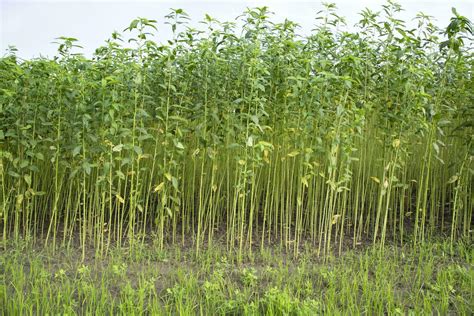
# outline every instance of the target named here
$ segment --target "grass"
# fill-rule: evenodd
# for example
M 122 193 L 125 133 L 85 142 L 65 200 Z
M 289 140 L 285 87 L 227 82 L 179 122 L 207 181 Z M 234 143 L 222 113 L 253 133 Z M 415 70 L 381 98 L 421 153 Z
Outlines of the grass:
M 160 250 L 156 247 L 149 247 L 138 250 L 127 248 L 114 248 L 107 259 L 95 258 L 92 251 L 83 262 L 80 251 L 54 252 L 47 248 L 29 248 L 25 244 L 5 249 L 1 254 L 0 260 L 3 277 L 0 287 L 0 304 L 4 315 L 84 314 L 91 315 L 115 314 L 188 315 L 304 315 L 327 314 L 409 315 L 446 314 L 468 315 L 473 313 L 473 244 L 458 242 L 452 250 L 450 243 L 445 241 L 432 241 L 421 247 L 386 245 L 383 257 L 378 246 L 360 246 L 356 249 L 345 251 L 342 255 L 319 258 L 313 247 L 307 247 L 296 261 L 291 254 L 276 248 L 238 260 L 238 252 L 230 253 L 220 246 L 204 250 L 198 257 L 192 248 L 177 247 Z

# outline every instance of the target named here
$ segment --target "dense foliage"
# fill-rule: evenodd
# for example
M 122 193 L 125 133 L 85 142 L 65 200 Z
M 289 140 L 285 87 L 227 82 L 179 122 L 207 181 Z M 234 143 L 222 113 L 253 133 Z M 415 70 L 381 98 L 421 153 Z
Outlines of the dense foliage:
M 188 28 L 186 12 L 177 8 L 166 17 L 174 36 L 164 46 L 149 39 L 156 30 L 156 20 L 135 19 L 124 32 L 132 36 L 133 49 L 123 45 L 122 34 L 115 33 L 90 59 L 75 53 L 76 39 L 60 37 L 59 54 L 53 59 L 20 60 L 13 51 L 0 60 L 0 216 L 3 240 L 30 239 L 69 246 L 78 239 L 84 252 L 89 245 L 102 255 L 113 244 L 139 245 L 152 236 L 159 244 L 192 242 L 197 251 L 221 238 L 228 248 L 242 254 L 275 242 L 297 255 L 302 240 L 312 240 L 322 254 L 367 240 L 383 244 L 387 238 L 403 244 L 407 235 L 416 245 L 435 233 L 445 233 L 453 239 L 472 236 L 474 154 L 473 147 L 474 97 L 472 27 L 470 21 L 453 10 L 454 15 L 447 29 L 440 30 L 422 13 L 416 17 L 417 28 L 411 29 L 396 17 L 401 8 L 389 1 L 379 14 L 365 9 L 355 31 L 349 32 L 331 4 L 317 14 L 318 24 L 310 35 L 299 36 L 296 22 L 271 23 L 268 8 L 250 9 L 241 16 L 242 27 L 206 16 L 203 30 Z

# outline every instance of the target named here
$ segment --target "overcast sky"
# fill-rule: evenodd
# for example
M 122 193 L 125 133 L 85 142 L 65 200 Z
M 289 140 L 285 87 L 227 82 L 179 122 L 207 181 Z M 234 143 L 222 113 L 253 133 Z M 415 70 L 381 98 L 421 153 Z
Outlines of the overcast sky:
M 121 31 L 136 17 L 142 17 L 159 20 L 158 42 L 170 38 L 169 26 L 164 26 L 164 16 L 170 12 L 170 8 L 183 8 L 192 18 L 190 25 L 197 27 L 206 13 L 222 21 L 232 21 L 247 8 L 266 5 L 275 13 L 273 21 L 282 21 L 285 17 L 301 25 L 301 34 L 307 34 L 315 24 L 316 12 L 322 8 L 320 0 L 306 1 L 297 0 L 291 1 L 268 1 L 262 0 L 244 1 L 211 1 L 207 0 L 187 1 L 144 0 L 138 1 L 103 0 L 99 1 L 85 0 L 55 0 L 0 0 L 0 56 L 4 54 L 9 45 L 14 45 L 19 49 L 18 55 L 24 58 L 37 57 L 41 55 L 50 57 L 55 55 L 57 45 L 53 44 L 54 39 L 60 36 L 74 37 L 79 39 L 79 44 L 85 48 L 81 51 L 89 57 L 97 47 L 101 46 L 114 30 Z M 474 0 L 398 0 L 405 10 L 398 16 L 408 22 L 421 11 L 434 17 L 438 26 L 446 27 L 451 16 L 451 7 L 456 7 L 459 13 L 473 20 L 474 12 Z M 334 0 L 338 8 L 338 14 L 346 17 L 349 26 L 359 21 L 358 13 L 367 6 L 373 10 L 379 10 L 383 1 L 371 0 Z

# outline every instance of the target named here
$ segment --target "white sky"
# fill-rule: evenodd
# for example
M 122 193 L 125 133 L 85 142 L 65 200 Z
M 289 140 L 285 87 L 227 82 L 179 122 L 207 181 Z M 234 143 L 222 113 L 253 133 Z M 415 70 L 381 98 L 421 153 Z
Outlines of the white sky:
M 206 13 L 222 21 L 232 21 L 247 8 L 267 5 L 271 11 L 275 13 L 273 21 L 280 21 L 287 18 L 301 25 L 301 34 L 308 34 L 315 24 L 316 12 L 322 8 L 321 1 L 317 0 L 309 1 L 296 0 L 292 1 L 266 0 L 217 1 L 203 0 L 192 1 L 146 0 L 137 1 L 105 0 L 98 1 L 86 0 L 45 0 L 0 0 L 0 57 L 4 54 L 9 44 L 18 47 L 18 55 L 24 58 L 43 56 L 55 56 L 57 45 L 52 43 L 56 37 L 65 36 L 79 38 L 79 44 L 85 48 L 81 51 L 89 57 L 97 47 L 101 46 L 114 30 L 121 31 L 136 17 L 141 17 L 158 20 L 158 41 L 163 41 L 169 38 L 171 33 L 168 26 L 163 25 L 164 16 L 170 12 L 170 8 L 183 8 L 191 17 L 190 25 L 197 27 Z M 474 21 L 474 0 L 398 0 L 405 10 L 398 17 L 408 22 L 420 11 L 434 17 L 438 26 L 446 27 L 451 16 L 451 7 L 456 7 L 459 13 Z M 337 13 L 346 17 L 349 26 L 359 21 L 359 12 L 366 7 L 378 11 L 384 2 L 380 0 L 329 0 L 326 2 L 335 2 L 338 8 Z

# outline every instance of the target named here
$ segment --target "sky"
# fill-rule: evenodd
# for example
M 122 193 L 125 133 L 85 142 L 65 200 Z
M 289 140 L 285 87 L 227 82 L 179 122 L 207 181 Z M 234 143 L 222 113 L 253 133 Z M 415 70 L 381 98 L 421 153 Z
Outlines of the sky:
M 103 0 L 99 1 L 85 0 L 0 0 L 0 56 L 4 55 L 9 45 L 14 45 L 18 50 L 17 56 L 28 59 L 41 56 L 50 57 L 56 55 L 57 45 L 52 43 L 58 37 L 63 36 L 77 38 L 82 47 L 79 51 L 90 57 L 96 48 L 103 45 L 113 31 L 121 31 L 128 26 L 134 18 L 139 17 L 158 20 L 157 42 L 163 42 L 170 38 L 171 34 L 169 26 L 164 25 L 164 16 L 170 12 L 170 8 L 181 8 L 191 16 L 190 26 L 197 27 L 206 14 L 221 21 L 233 21 L 247 8 L 267 5 L 274 14 L 271 20 L 278 22 L 287 18 L 301 25 L 300 34 L 308 34 L 315 25 L 316 12 L 322 9 L 321 0 L 308 1 L 296 0 L 290 1 L 272 0 L 231 0 L 225 1 L 197 0 L 193 1 L 145 0 Z M 451 8 L 456 7 L 459 13 L 474 21 L 474 0 L 397 0 L 405 10 L 398 15 L 401 20 L 410 21 L 420 11 L 434 17 L 437 25 L 443 28 L 447 26 L 452 15 Z M 377 0 L 332 0 L 338 7 L 337 14 L 346 17 L 349 28 L 359 20 L 358 12 L 367 7 L 378 12 L 385 1 Z

